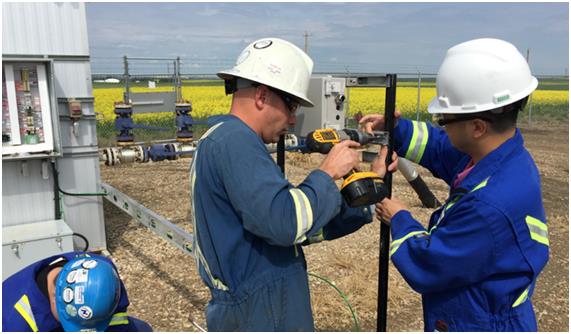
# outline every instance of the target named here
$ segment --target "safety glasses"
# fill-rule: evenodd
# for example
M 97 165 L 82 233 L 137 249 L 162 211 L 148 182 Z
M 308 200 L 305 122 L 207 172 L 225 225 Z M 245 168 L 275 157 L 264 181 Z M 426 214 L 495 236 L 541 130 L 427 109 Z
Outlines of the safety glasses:
M 447 125 L 460 122 L 476 119 L 479 119 L 490 123 L 494 122 L 489 118 L 478 115 L 472 115 L 456 117 L 454 118 L 444 119 L 442 115 L 438 115 L 436 117 L 435 116 L 437 124 L 441 127 L 445 127 Z
M 270 87 L 268 87 L 268 89 L 281 98 L 284 103 L 290 114 L 295 114 L 297 110 L 298 110 L 300 106 L 299 102 L 289 95 L 276 89 L 274 89 Z

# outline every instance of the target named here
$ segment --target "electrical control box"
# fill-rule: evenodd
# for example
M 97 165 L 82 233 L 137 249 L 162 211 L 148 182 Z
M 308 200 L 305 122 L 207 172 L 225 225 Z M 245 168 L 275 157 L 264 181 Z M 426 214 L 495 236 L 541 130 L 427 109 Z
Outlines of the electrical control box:
M 85 4 L 80 2 L 3 2 L 2 7 L 2 196 L 3 277 L 46 256 L 73 250 L 71 231 L 83 235 L 89 242 L 89 251 L 97 251 L 106 249 L 106 241 L 102 198 L 98 196 L 80 196 L 64 195 L 62 191 L 70 194 L 100 192 L 99 158 L 90 61 Z M 83 242 L 76 240 L 76 248 L 83 248 Z
M 26 156 L 43 152 L 48 154 L 54 151 L 54 136 L 51 103 L 48 86 L 46 63 L 34 62 L 3 62 L 2 101 L 2 157 Z
M 50 256 L 73 251 L 73 233 L 69 226 L 62 220 L 47 221 L 8 226 L 2 228 L 2 281 L 27 266 L 35 262 Z
M 312 76 L 310 80 L 308 91 L 308 98 L 314 103 L 314 107 L 301 107 L 297 114 L 295 127 L 292 132 L 299 137 L 304 137 L 310 132 L 319 128 L 331 128 L 339 130 L 345 127 L 345 102 L 346 78 L 337 78 L 329 76 Z

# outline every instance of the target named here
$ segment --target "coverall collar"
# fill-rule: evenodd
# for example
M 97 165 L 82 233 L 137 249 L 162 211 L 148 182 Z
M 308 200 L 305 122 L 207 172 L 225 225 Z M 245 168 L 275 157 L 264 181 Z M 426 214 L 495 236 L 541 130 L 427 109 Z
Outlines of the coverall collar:
M 62 330 L 60 323 L 56 320 L 51 311 L 49 299 L 45 296 L 37 285 L 35 277 L 42 268 L 47 265 L 55 259 L 55 257 L 51 257 L 43 261 L 43 262 L 34 272 L 34 279 L 30 279 L 27 283 L 29 285 L 27 289 L 24 290 L 28 296 L 33 314 L 39 331 L 41 332 L 58 330 Z
M 469 191 L 471 190 L 490 176 L 495 173 L 497 169 L 502 168 L 502 162 L 515 151 L 523 147 L 524 142 L 520 130 L 516 128 L 514 136 L 509 139 L 487 155 L 476 164 L 471 171 L 459 185 L 458 188 L 463 188 Z M 467 159 L 464 167 L 459 171 L 461 172 L 472 159 Z M 457 175 L 453 178 L 455 179 Z

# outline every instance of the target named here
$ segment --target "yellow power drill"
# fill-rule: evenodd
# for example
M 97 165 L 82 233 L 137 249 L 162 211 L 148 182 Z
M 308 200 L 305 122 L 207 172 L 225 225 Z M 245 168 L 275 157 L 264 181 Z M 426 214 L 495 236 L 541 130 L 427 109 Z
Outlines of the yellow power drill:
M 381 177 L 376 172 L 358 172 L 354 170 L 344 176 L 344 181 L 341 187 L 341 193 L 350 207 L 356 207 L 374 204 L 388 196 L 388 190 Z M 385 132 L 378 132 L 371 134 L 354 129 L 350 129 L 336 130 L 328 128 L 317 129 L 309 133 L 305 140 L 305 147 L 310 152 L 318 152 L 323 154 L 327 154 L 335 144 L 345 140 L 352 140 L 362 145 L 373 144 L 384 145 L 388 145 L 388 134 Z

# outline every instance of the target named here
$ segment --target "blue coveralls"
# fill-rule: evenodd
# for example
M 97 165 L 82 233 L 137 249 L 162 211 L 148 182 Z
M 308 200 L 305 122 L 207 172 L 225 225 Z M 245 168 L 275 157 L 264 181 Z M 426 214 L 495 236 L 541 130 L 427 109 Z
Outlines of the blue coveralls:
M 212 297 L 206 309 L 208 331 L 314 331 L 305 259 L 300 244 L 336 238 L 351 233 L 372 220 L 370 208 L 349 208 L 344 202 L 336 185 L 330 176 L 319 170 L 312 171 L 303 182 L 295 187 L 286 180 L 258 135 L 237 117 L 226 114 L 201 137 L 190 170 L 191 192 L 195 239 L 194 249 L 201 277 L 210 289 Z
M 61 325 L 52 315 L 49 299 L 42 293 L 36 282 L 36 276 L 40 270 L 60 257 L 71 260 L 83 252 L 70 252 L 47 258 L 32 264 L 9 277 L 2 284 L 2 332 L 36 332 L 63 331 Z M 118 306 L 107 330 L 117 332 L 152 331 L 151 327 L 143 321 L 127 316 L 127 308 L 129 303 L 125 287 L 121 281 L 121 294 Z M 90 257 L 96 257 L 113 264 L 110 260 L 105 257 L 90 253 Z M 15 307 L 18 303 L 22 307 Z
M 534 161 L 524 146 L 520 131 L 516 130 L 515 135 L 478 162 L 460 184 L 451 190 L 446 203 L 432 214 L 427 230 L 406 211 L 400 211 L 393 218 L 391 224 L 392 241 L 390 251 L 392 261 L 409 285 L 422 295 L 425 331 L 538 331 L 531 299 L 537 278 L 548 260 L 549 248 L 546 220 L 541 197 L 540 177 Z M 402 119 L 396 128 L 395 138 L 398 154 L 418 163 L 427 168 L 437 177 L 452 185 L 458 173 L 463 171 L 472 159 L 455 149 L 451 144 L 445 132 L 428 124 Z

